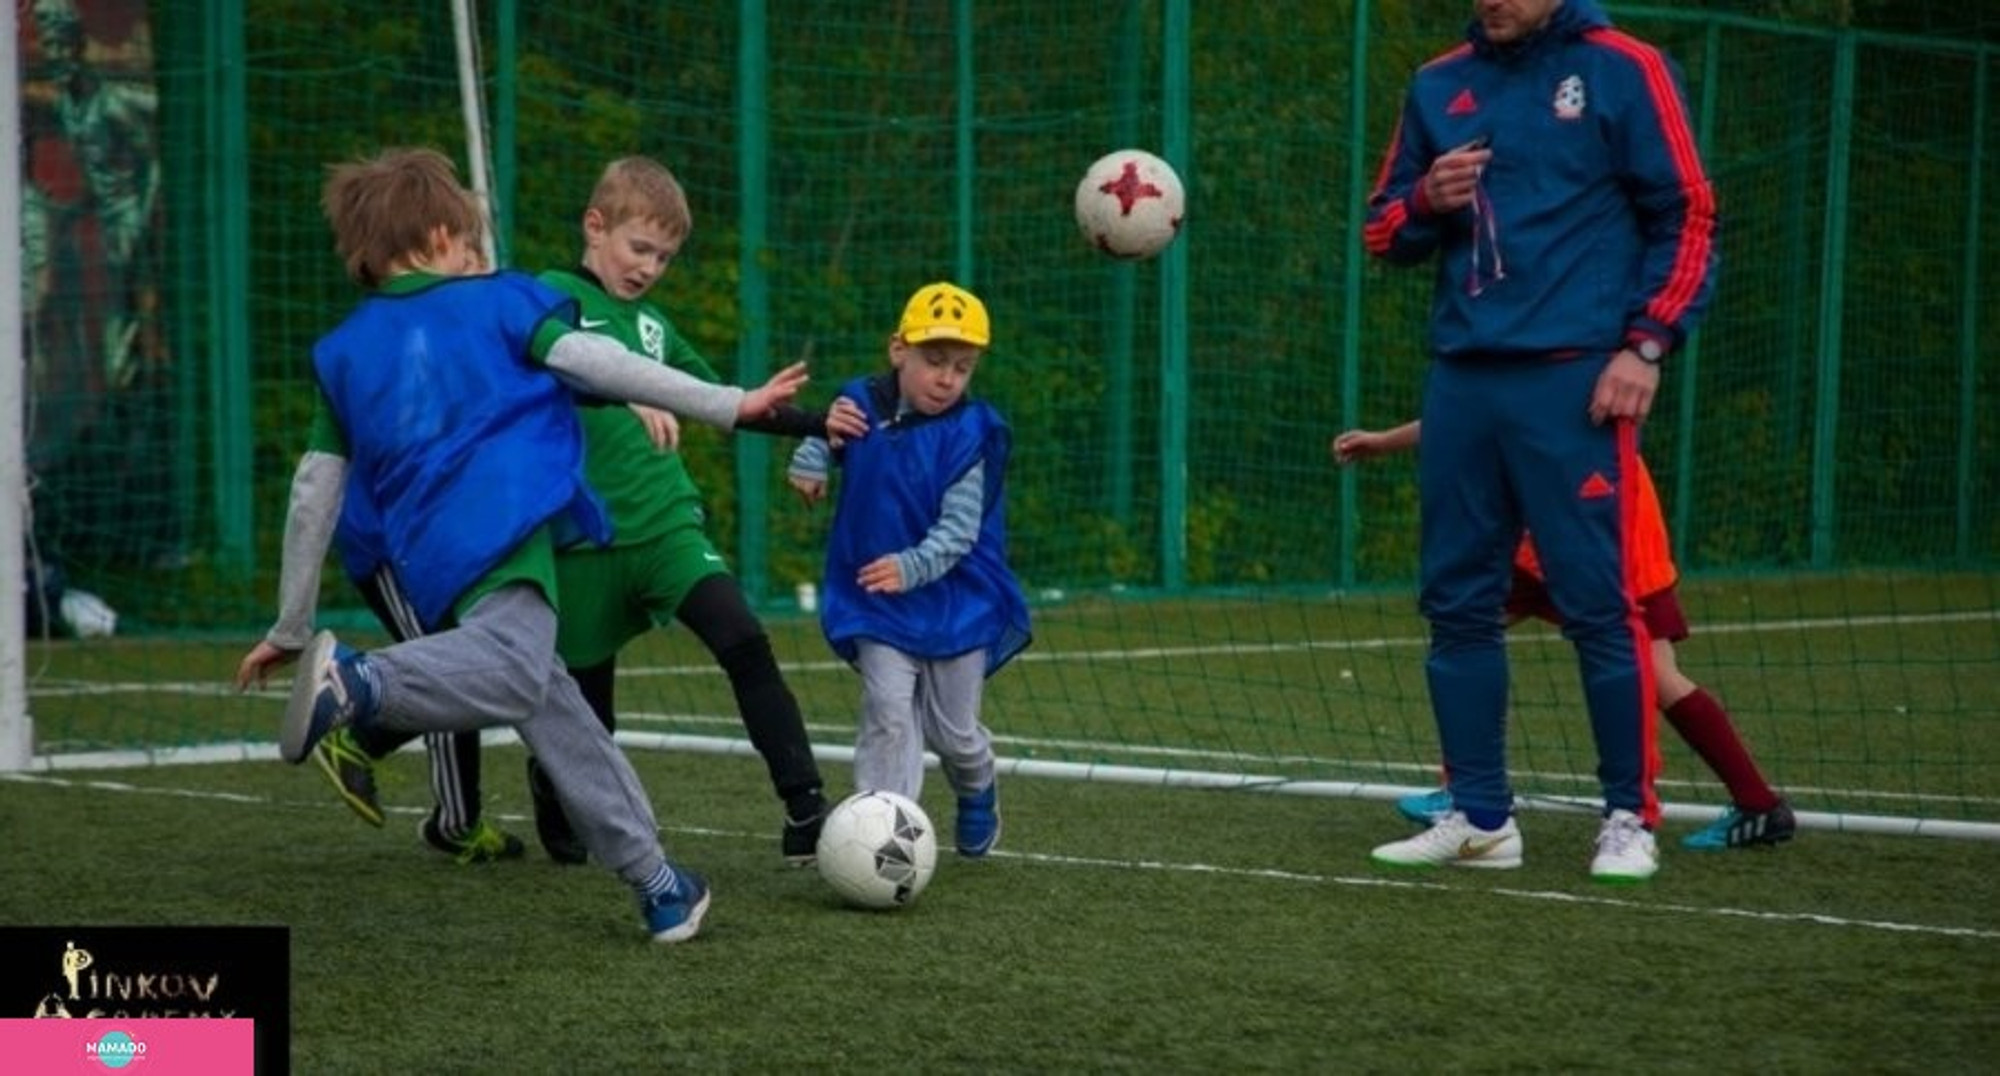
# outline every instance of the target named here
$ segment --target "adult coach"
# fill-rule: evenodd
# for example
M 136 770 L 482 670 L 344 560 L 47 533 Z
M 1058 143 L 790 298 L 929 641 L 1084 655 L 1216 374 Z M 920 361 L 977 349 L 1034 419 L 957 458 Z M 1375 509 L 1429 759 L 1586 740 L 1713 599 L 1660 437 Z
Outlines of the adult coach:
M 1715 265 L 1713 193 L 1694 144 L 1677 70 L 1659 50 L 1614 28 L 1595 0 L 1476 0 L 1466 42 L 1421 67 L 1413 79 L 1370 206 L 1365 236 L 1370 252 L 1398 265 L 1437 261 L 1420 463 L 1421 608 L 1432 629 L 1426 673 L 1455 810 L 1426 832 L 1374 849 L 1374 861 L 1394 865 L 1519 866 L 1523 847 L 1504 757 L 1508 681 L 1504 612 L 1515 545 L 1525 527 L 1541 552 L 1549 592 L 1575 648 L 1597 751 L 1605 810 L 1590 871 L 1598 881 L 1644 881 L 1657 871 L 1653 674 L 1632 580 L 1637 429 L 1651 408 L 1665 360 L 1686 337 L 1711 298 Z

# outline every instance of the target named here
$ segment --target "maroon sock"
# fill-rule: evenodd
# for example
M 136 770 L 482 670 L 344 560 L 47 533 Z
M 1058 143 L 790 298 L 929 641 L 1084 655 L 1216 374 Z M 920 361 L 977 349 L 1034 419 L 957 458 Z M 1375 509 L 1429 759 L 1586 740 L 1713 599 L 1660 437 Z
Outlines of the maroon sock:
M 1755 813 L 1770 810 L 1780 802 L 1780 797 L 1766 782 L 1723 707 L 1700 687 L 1664 711 L 1669 723 L 1725 785 L 1735 806 L 1746 812 Z

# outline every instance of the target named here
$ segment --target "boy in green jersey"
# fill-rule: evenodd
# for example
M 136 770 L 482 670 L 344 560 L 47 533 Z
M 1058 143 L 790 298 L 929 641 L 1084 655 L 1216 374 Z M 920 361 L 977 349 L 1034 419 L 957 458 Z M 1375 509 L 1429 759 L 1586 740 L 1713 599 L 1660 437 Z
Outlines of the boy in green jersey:
M 301 764 L 332 734 L 383 731 L 407 737 L 507 725 L 542 759 L 591 856 L 633 888 L 648 932 L 659 943 L 695 936 L 711 899 L 706 882 L 667 860 L 646 790 L 559 661 L 556 552 L 573 541 L 608 542 L 612 527 L 603 503 L 584 481 L 577 394 L 677 409 L 724 430 L 792 399 L 805 378 L 804 366 L 789 367 L 755 390 L 718 386 L 658 365 L 597 334 L 575 330 L 576 302 L 520 272 L 477 275 L 473 242 L 483 222 L 448 159 L 432 149 L 396 149 L 331 168 L 322 202 L 347 274 L 367 291 L 358 306 L 312 347 L 317 403 L 329 414 L 339 451 L 308 451 L 294 475 L 286 520 L 277 621 L 238 663 L 236 686 L 247 689 L 287 662 L 300 662 L 277 737 L 282 759 Z M 390 571 L 404 584 L 420 635 L 364 653 L 343 645 L 330 631 L 313 632 L 320 568 L 331 546 L 353 580 Z
M 615 656 L 623 645 L 655 625 L 678 620 L 695 633 L 730 678 L 741 718 L 785 808 L 780 847 L 789 862 L 810 864 L 826 808 L 822 783 L 799 706 L 777 666 L 769 640 L 723 557 L 706 534 L 701 494 L 677 450 L 678 422 L 670 412 L 589 400 L 577 409 L 584 429 L 586 479 L 605 500 L 615 528 L 611 546 L 567 549 L 556 564 L 563 604 L 557 649 L 603 726 L 615 730 Z M 629 349 L 703 381 L 721 383 L 719 375 L 644 295 L 657 282 L 692 230 L 684 191 L 669 169 L 647 158 L 628 156 L 605 167 L 583 215 L 584 250 L 578 268 L 541 273 L 539 280 L 578 301 L 578 328 L 611 337 Z M 800 437 L 859 438 L 866 424 L 851 406 L 816 414 L 785 405 L 766 415 L 738 422 L 737 428 Z M 538 837 L 553 860 L 580 864 L 586 855 L 539 763 L 530 756 L 527 767 Z M 431 740 L 432 785 L 441 805 L 479 803 L 477 743 Z M 373 799 L 373 764 L 384 752 L 334 738 L 321 758 L 351 806 Z
M 606 406 L 580 408 L 586 442 L 586 476 L 610 508 L 616 533 L 612 545 L 562 557 L 557 567 L 565 603 L 557 647 L 605 727 L 615 729 L 614 682 L 617 650 L 652 626 L 677 620 L 697 636 L 729 677 L 741 719 L 785 808 L 781 850 L 791 863 L 811 863 L 827 802 L 799 705 L 780 672 L 767 635 L 723 557 L 706 534 L 701 494 L 674 444 L 678 433 L 671 414 L 641 407 Z M 637 155 L 613 161 L 603 171 L 582 217 L 584 250 L 577 268 L 544 272 L 538 279 L 579 301 L 581 327 L 613 337 L 628 348 L 712 384 L 723 379 L 646 296 L 693 230 L 684 190 L 665 165 Z M 867 432 L 857 412 L 811 413 L 787 406 L 737 428 L 796 437 L 859 437 Z M 553 859 L 578 862 L 583 854 L 538 764 L 528 760 L 538 836 Z

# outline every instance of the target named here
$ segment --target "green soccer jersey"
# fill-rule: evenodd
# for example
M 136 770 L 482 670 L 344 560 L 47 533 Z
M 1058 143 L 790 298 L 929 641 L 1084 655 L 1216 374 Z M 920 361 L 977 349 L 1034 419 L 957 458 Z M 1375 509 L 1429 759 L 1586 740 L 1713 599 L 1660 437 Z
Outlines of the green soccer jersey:
M 615 528 L 613 544 L 620 546 L 656 538 L 677 528 L 702 525 L 701 495 L 677 450 L 656 450 L 637 417 L 624 405 L 591 405 L 579 407 L 585 438 L 585 478 L 606 502 Z M 578 270 L 551 270 L 540 274 L 539 280 L 579 300 L 578 328 L 612 337 L 626 347 L 710 383 L 721 383 L 721 378 L 657 307 L 643 299 L 621 300 L 608 294 L 593 278 Z

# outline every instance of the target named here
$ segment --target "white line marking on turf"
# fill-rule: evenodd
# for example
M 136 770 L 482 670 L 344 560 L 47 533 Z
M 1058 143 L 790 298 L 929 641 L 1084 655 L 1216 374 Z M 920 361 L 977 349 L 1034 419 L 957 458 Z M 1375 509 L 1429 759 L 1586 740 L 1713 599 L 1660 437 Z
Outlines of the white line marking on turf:
M 990 854 L 993 858 L 1048 865 L 1196 874 L 1308 884 L 1460 894 L 1484 892 L 1511 899 L 1712 917 L 2000 941 L 2000 930 L 1852 918 L 1807 912 L 1782 912 L 1652 901 L 1554 891 L 1499 888 L 1484 891 L 1429 881 L 1385 877 L 1328 875 L 1269 868 L 1248 868 L 1154 860 L 1128 860 L 999 849 Z M 100 779 L 75 779 L 34 774 L 0 773 L 0 781 L 143 795 L 158 795 L 229 803 L 307 808 L 341 808 L 322 799 L 295 801 L 211 790 L 150 786 Z M 677 824 L 661 826 L 663 831 L 677 834 L 767 842 L 769 835 L 712 827 Z M 496 819 L 523 825 L 531 820 L 515 812 L 494 812 Z M 388 813 L 416 815 L 426 813 L 424 808 L 388 807 Z
M 1291 642 L 1202 644 L 1189 646 L 1058 651 L 1045 649 L 1026 651 L 1014 660 L 1026 664 L 1170 659 L 1187 657 L 1379 650 L 1427 645 L 1425 636 L 1409 636 L 1346 640 L 1310 640 Z M 2000 609 L 1916 614 L 1851 616 L 1739 622 L 1704 622 L 1699 629 L 1704 634 L 1731 634 L 1889 627 L 2000 620 Z M 164 681 L 127 681 L 99 682 L 53 678 L 35 678 L 30 682 L 30 698 L 153 693 L 243 699 L 280 698 L 285 690 L 273 688 L 241 692 L 219 681 L 172 682 Z M 712 677 L 718 670 L 712 664 L 638 665 L 619 668 L 620 677 Z M 780 662 L 787 673 L 849 670 L 849 666 L 840 660 Z M 1508 636 L 1529 643 L 1543 643 L 1558 636 Z
M 1188 646 L 1081 650 L 1028 650 L 1014 660 L 1026 664 L 1172 659 L 1189 657 L 1259 655 L 1337 651 L 1371 651 L 1425 646 L 1429 640 L 1424 635 L 1345 640 L 1310 640 L 1290 642 L 1197 644 Z M 1699 629 L 1702 634 L 1731 634 L 1871 628 L 2000 620 L 2000 609 L 1917 614 L 1811 618 L 1746 622 L 1704 622 Z M 633 665 L 619 668 L 619 676 L 628 678 L 714 676 L 714 664 L 685 664 L 681 665 Z M 837 660 L 787 661 L 781 663 L 786 673 L 847 671 L 850 666 Z M 1539 636 L 1508 636 L 1524 644 L 1547 642 Z
M 1000 849 L 989 854 L 995 857 L 1062 865 L 1245 877 L 1304 883 L 1464 894 L 1484 892 L 1507 898 L 1710 917 L 1739 918 L 1770 922 L 1792 923 L 2000 941 L 2000 930 L 1858 919 L 1814 913 L 1760 911 L 1748 909 L 1643 901 L 1587 894 L 1501 888 L 1481 890 L 1433 882 L 1396 878 L 1324 875 L 1265 868 L 1237 868 L 1205 864 L 1139 860 L 1121 860 L 1024 852 Z

